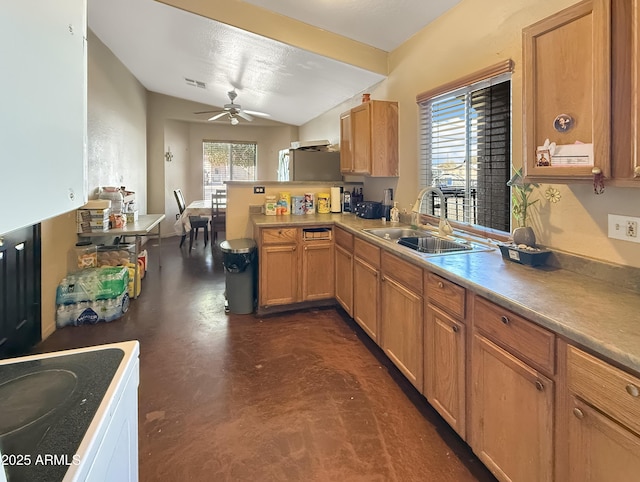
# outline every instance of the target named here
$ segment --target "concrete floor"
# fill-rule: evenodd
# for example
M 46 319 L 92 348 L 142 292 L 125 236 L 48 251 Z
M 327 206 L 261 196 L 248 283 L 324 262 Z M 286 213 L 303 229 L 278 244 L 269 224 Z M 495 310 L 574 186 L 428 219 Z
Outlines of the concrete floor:
M 261 318 L 250 315 L 225 315 L 224 310 L 224 275 L 218 247 L 213 251 L 199 240 L 189 255 L 188 247 L 178 248 L 178 237 L 162 241 L 162 270 L 158 270 L 158 246 L 148 246 L 151 263 L 140 294 L 124 317 L 111 323 L 60 329 L 34 349 L 37 353 L 135 339 L 141 342 L 141 378 L 139 390 L 139 456 L 140 481 L 493 481 L 493 477 L 460 439 L 341 309 L 322 309 Z

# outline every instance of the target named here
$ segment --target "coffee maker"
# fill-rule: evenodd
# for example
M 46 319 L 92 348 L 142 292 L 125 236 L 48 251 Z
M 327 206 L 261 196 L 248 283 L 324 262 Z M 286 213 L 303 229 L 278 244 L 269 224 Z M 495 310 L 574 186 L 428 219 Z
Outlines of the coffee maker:
M 384 189 L 383 193 L 382 210 L 382 214 L 384 218 L 388 221 L 390 220 L 390 212 L 393 205 L 393 189 L 389 188 L 388 189 Z

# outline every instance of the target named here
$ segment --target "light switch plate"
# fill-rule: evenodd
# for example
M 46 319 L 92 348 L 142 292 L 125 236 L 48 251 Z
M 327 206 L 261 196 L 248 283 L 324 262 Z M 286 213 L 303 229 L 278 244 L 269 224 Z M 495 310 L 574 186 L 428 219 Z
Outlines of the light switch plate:
M 640 218 L 636 217 L 610 214 L 608 216 L 608 237 L 610 238 L 640 243 L 640 236 L 638 232 L 640 225 Z

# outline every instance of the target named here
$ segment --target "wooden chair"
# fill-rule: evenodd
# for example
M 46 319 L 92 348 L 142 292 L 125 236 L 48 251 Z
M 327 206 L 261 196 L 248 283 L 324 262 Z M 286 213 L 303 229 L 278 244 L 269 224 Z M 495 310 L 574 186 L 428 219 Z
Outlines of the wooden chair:
M 190 241 L 189 246 L 189 250 L 192 249 L 194 234 L 197 240 L 198 231 L 201 227 L 204 231 L 204 235 L 205 247 L 208 243 L 208 226 L 209 222 L 208 218 L 199 216 L 189 216 L 189 221 L 191 228 L 189 232 Z M 180 218 L 186 209 L 186 204 L 181 189 L 175 189 L 174 193 L 179 209 L 179 214 L 176 216 L 176 220 Z M 186 233 L 182 235 L 179 247 L 182 247 L 186 237 Z
M 215 243 L 218 231 L 222 232 L 226 232 L 226 210 L 227 206 L 226 191 L 218 189 L 212 193 L 212 206 L 211 221 L 212 243 Z

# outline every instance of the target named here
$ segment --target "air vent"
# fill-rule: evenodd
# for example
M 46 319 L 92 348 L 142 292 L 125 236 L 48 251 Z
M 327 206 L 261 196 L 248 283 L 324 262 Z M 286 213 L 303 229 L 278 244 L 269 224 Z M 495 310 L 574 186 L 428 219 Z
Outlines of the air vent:
M 185 78 L 186 83 L 191 86 L 200 88 L 205 89 L 206 89 L 206 84 L 203 82 L 187 78 Z

